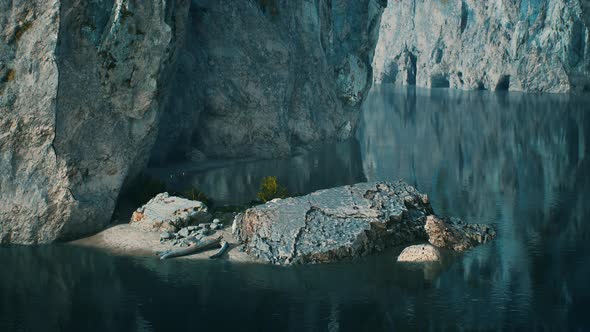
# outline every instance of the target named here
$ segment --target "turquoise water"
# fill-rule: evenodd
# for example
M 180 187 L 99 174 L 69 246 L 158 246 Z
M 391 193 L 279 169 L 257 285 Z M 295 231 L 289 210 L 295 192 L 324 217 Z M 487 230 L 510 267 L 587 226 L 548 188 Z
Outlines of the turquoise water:
M 224 261 L 190 262 L 114 256 L 97 250 L 61 246 L 0 248 L 0 331 L 161 331 L 165 330 L 316 331 L 443 330 L 590 330 L 590 288 L 588 278 L 590 274 L 590 100 L 584 97 L 508 93 L 466 92 L 444 89 L 427 90 L 384 86 L 373 89 L 367 100 L 356 140 L 299 152 L 293 159 L 235 163 L 202 170 L 156 170 L 172 187 L 197 186 L 222 205 L 251 201 L 262 176 L 278 175 L 293 193 L 303 193 L 322 188 L 361 181 L 404 179 L 429 195 L 436 213 L 461 217 L 470 222 L 495 223 L 499 236 L 492 243 L 476 248 L 442 266 L 407 266 L 395 263 L 395 251 L 346 263 L 282 268 L 269 266 L 235 264 Z

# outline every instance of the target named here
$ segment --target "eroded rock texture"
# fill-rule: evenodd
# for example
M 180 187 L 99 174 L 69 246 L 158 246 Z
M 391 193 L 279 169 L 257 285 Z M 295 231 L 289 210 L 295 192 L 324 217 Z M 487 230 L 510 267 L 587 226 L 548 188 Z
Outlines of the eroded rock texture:
M 197 223 L 211 221 L 212 217 L 208 212 L 208 208 L 204 203 L 175 196 L 171 196 L 167 193 L 160 193 L 134 212 L 131 218 L 130 224 L 131 226 L 144 231 L 167 232 L 176 232 L 182 228 L 192 223 Z
M 250 255 L 267 262 L 280 265 L 304 263 L 315 263 L 335 261 L 365 255 L 388 248 L 420 240 L 426 240 L 435 235 L 437 240 L 444 241 L 445 247 L 458 250 L 450 244 L 457 244 L 459 240 L 480 238 L 471 234 L 484 226 L 459 228 L 441 221 L 443 229 L 425 228 L 427 217 L 433 213 L 427 196 L 421 194 L 414 188 L 402 182 L 378 182 L 374 183 L 364 183 L 318 191 L 305 196 L 274 201 L 249 209 L 235 218 L 233 229 L 234 233 L 245 245 L 245 251 Z M 483 243 L 493 238 L 495 234 L 491 230 L 488 237 L 484 236 L 478 243 Z M 449 228 L 455 231 L 452 238 L 447 235 Z
M 508 0 L 481 1 L 477 0 L 406 0 L 390 2 L 382 17 L 379 40 L 374 59 L 375 81 L 427 87 L 448 87 L 464 89 L 513 90 L 517 91 L 550 92 L 590 91 L 590 2 L 583 0 Z
M 173 61 L 175 36 L 179 29 L 175 22 L 176 15 L 188 10 L 188 2 L 119 0 L 90 2 L 73 0 L 51 1 L 4 1 L 0 2 L 0 66 L 2 79 L 0 83 L 0 237 L 0 243 L 36 243 L 76 237 L 98 230 L 109 222 L 123 181 L 143 168 L 156 135 L 160 98 L 157 90 L 165 84 L 167 63 Z

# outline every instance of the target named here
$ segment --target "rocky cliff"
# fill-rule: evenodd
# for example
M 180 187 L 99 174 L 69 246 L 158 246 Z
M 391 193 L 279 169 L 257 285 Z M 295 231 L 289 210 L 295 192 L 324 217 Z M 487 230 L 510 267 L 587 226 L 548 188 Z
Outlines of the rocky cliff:
M 491 1 L 469 0 L 396 0 L 390 2 L 382 17 L 379 39 L 374 56 L 374 72 L 375 82 L 393 83 L 426 87 L 449 87 L 469 90 L 473 89 L 506 90 L 540 92 L 590 92 L 590 3 L 586 0 L 495 0 Z
M 375 0 L 343 1 L 234 0 L 230 1 L 182 0 L 159 1 L 113 0 L 84 1 L 78 0 L 0 0 L 0 243 L 36 243 L 76 237 L 99 230 L 108 223 L 122 186 L 146 165 L 159 132 L 158 144 L 154 150 L 155 159 L 165 159 L 196 147 L 210 156 L 236 157 L 245 155 L 263 157 L 288 154 L 292 146 L 307 144 L 318 140 L 347 138 L 356 126 L 359 106 L 372 82 L 371 62 L 384 2 Z
M 162 127 L 154 152 L 154 161 L 183 157 L 195 147 L 209 157 L 243 157 L 247 156 L 272 157 L 289 155 L 292 147 L 317 141 L 349 137 L 356 126 L 359 107 L 372 82 L 371 62 L 377 39 L 381 14 L 387 1 L 377 0 L 362 0 L 358 1 L 336 0 L 295 1 L 289 0 L 220 1 L 215 0 L 193 0 L 187 22 L 186 41 L 181 49 L 173 83 L 168 93 L 171 97 L 163 112 Z
M 0 1 L 0 64 L 2 80 L 0 86 L 0 123 L 2 135 L 0 143 L 0 242 L 27 243 L 46 242 L 78 236 L 97 230 L 109 222 L 117 197 L 126 178 L 142 169 L 156 136 L 160 98 L 157 90 L 166 83 L 166 67 L 174 57 L 175 35 L 181 31 L 175 23 L 175 17 L 188 9 L 188 3 L 149 1 L 102 1 L 56 0 L 52 1 Z

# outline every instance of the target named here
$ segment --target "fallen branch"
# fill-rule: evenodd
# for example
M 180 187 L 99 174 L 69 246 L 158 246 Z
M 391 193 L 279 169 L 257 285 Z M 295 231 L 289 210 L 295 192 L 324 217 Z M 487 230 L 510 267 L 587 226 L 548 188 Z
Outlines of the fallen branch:
M 218 251 L 218 252 L 213 255 L 212 255 L 208 258 L 212 259 L 215 259 L 220 257 L 226 252 L 229 247 L 229 243 L 225 241 L 222 241 L 221 243 L 221 247 Z
M 185 256 L 212 249 L 219 247 L 222 237 L 204 239 L 197 243 L 190 245 L 189 247 L 172 250 L 166 251 L 160 254 L 160 258 L 161 260 L 165 259 Z

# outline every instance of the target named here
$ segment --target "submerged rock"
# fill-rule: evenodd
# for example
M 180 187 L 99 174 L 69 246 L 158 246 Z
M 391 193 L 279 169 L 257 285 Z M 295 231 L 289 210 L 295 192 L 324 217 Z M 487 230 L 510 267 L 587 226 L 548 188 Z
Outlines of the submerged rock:
M 232 230 L 239 240 L 243 242 L 245 251 L 250 255 L 267 262 L 282 265 L 297 263 L 314 263 L 335 261 L 368 254 L 419 240 L 428 240 L 430 235 L 434 242 L 454 250 L 464 250 L 478 243 L 483 243 L 495 236 L 490 226 L 475 226 L 459 223 L 446 224 L 443 220 L 435 218 L 427 196 L 421 194 L 414 188 L 402 182 L 378 182 L 376 183 L 364 183 L 318 191 L 305 196 L 272 201 L 250 209 L 236 216 Z M 425 228 L 427 220 L 439 220 L 436 225 L 444 228 Z
M 406 248 L 402 251 L 398 257 L 397 262 L 439 262 L 441 259 L 441 254 L 438 248 L 428 244 L 423 244 L 419 245 L 413 245 Z
M 130 224 L 134 227 L 147 231 L 168 232 L 175 232 L 181 228 L 184 234 L 178 234 L 185 237 L 188 236 L 189 228 L 183 228 L 194 222 L 211 218 L 207 208 L 201 201 L 194 201 L 178 197 L 171 196 L 167 193 L 160 193 L 143 206 L 139 208 L 133 213 Z

